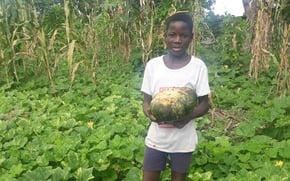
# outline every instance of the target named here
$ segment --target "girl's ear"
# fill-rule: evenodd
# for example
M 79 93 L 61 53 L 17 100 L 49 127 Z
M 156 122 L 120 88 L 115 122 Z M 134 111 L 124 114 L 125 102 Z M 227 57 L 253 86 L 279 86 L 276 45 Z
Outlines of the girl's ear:
M 167 36 L 167 32 L 168 31 L 164 32 L 163 37 L 166 38 Z
M 193 39 L 194 35 L 195 34 L 191 33 L 191 37 L 189 38 Z

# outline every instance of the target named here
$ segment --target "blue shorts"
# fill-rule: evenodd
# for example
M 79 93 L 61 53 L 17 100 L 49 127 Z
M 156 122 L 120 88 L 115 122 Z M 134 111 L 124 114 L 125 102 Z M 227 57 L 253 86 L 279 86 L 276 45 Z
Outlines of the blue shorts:
M 166 163 L 168 163 L 172 171 L 174 171 L 180 173 L 186 173 L 188 172 L 191 161 L 192 156 L 192 152 L 180 153 L 170 153 L 164 152 L 150 148 L 146 146 L 143 163 L 143 170 L 146 171 L 164 171 L 166 168 Z

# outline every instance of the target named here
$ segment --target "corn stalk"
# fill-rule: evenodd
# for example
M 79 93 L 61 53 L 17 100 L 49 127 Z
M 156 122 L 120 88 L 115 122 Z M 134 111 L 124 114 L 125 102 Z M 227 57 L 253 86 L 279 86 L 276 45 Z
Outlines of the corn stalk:
M 13 11 L 14 7 L 8 6 L 7 4 L 3 3 L 2 2 L 0 11 L 3 15 L 1 18 L 0 24 L 1 30 L 1 36 L 0 41 L 1 45 L 0 49 L 1 55 L 1 63 L 5 68 L 5 70 L 6 82 L 9 86 L 11 83 L 9 79 L 9 72 L 12 71 L 15 79 L 18 83 L 19 80 L 17 72 L 16 59 L 16 47 L 19 42 L 20 39 L 16 38 L 19 30 L 22 25 L 23 24 L 17 24 L 17 20 L 18 14 L 14 12 Z
M 272 8 L 274 4 L 273 0 L 269 1 L 268 4 L 261 0 L 258 1 L 259 8 L 257 13 L 257 17 L 255 26 L 254 31 L 254 36 L 255 36 L 253 41 L 251 47 L 252 58 L 250 62 L 249 73 L 250 76 L 255 78 L 257 80 L 258 76 L 263 69 L 268 69 L 269 67 L 269 62 L 270 54 L 268 53 L 270 50 L 270 41 L 269 41 L 271 37 L 269 37 L 272 31 L 271 29 L 273 24 L 272 19 Z
M 122 53 L 124 58 L 128 61 L 129 61 L 131 52 L 132 42 L 130 34 L 131 34 L 130 30 L 130 20 L 128 21 L 123 20 L 122 23 L 122 27 L 120 32 L 121 32 L 120 44 L 121 50 Z M 126 2 L 127 1 L 125 1 L 123 6 L 125 7 L 120 7 L 119 9 L 119 13 L 122 14 L 126 14 L 129 20 L 130 12 L 130 11 Z
M 145 5 L 146 9 L 149 9 L 145 12 L 142 12 L 141 17 L 138 22 L 139 23 L 134 25 L 136 32 L 138 32 L 139 37 L 138 38 L 139 44 L 141 45 L 142 55 L 142 62 L 145 64 L 149 59 L 150 55 L 152 52 L 152 42 L 154 37 L 153 36 L 154 18 L 154 10 L 148 10 L 150 9 L 149 5 Z
M 2 64 L 5 71 L 6 82 L 9 86 L 11 83 L 10 76 L 11 78 L 11 71 L 13 77 L 15 81 L 19 82 L 20 80 L 18 73 L 20 68 L 22 73 L 21 77 L 23 77 L 23 74 L 30 74 L 27 69 L 28 66 L 30 72 L 36 72 L 39 70 L 31 70 L 40 65 L 36 63 L 43 63 L 36 58 L 35 50 L 37 46 L 38 42 L 38 21 L 37 16 L 32 4 L 26 1 L 18 0 L 14 0 L 13 2 L 9 1 L 1 1 L 0 8 L 0 12 L 3 13 L 0 19 L 0 24 L 1 30 L 0 35 L 0 41 L 1 45 L 0 50 L 1 54 L 0 59 Z
M 70 17 L 69 0 L 64 0 L 64 4 L 65 20 L 65 24 L 64 22 L 66 35 L 67 43 L 69 45 L 65 46 L 67 47 L 67 63 L 69 70 L 71 82 L 70 84 L 70 88 L 71 88 L 75 79 L 76 73 L 79 67 L 79 65 L 83 63 L 83 61 L 82 61 L 75 63 L 74 62 L 74 53 L 76 45 L 76 40 L 71 40 L 70 35 L 72 32 L 71 33 L 70 22 Z
M 158 21 L 160 22 L 155 22 L 158 17 L 155 6 L 154 1 L 140 1 L 141 10 L 140 12 L 138 21 L 134 23 L 134 28 L 136 33 L 137 39 L 137 44 L 139 44 L 141 49 L 142 55 L 142 61 L 144 65 L 153 55 L 154 53 L 154 47 L 159 45 L 162 42 L 164 48 L 166 48 L 164 42 L 163 44 L 164 32 L 164 27 L 165 19 Z M 176 12 L 176 10 L 174 6 L 173 6 L 168 10 L 168 14 L 172 14 Z
M 41 29 L 38 33 L 38 37 L 40 44 L 39 48 L 40 52 L 38 55 L 41 60 L 41 62 L 43 62 L 47 72 L 50 82 L 52 88 L 54 88 L 54 84 L 52 72 L 51 67 L 51 61 L 52 53 L 49 47 L 48 45 L 47 47 L 47 41 L 46 34 L 44 30 L 45 29 Z M 51 43 L 54 39 L 54 37 L 51 37 L 49 42 Z
M 275 12 L 274 21 L 276 22 L 274 27 L 278 30 L 276 34 L 276 38 L 277 37 L 274 41 L 278 46 L 273 48 L 278 50 L 276 56 L 279 58 L 280 62 L 277 74 L 277 94 L 280 94 L 280 96 L 286 96 L 290 89 L 290 64 L 289 60 L 290 56 L 290 51 L 289 47 L 290 43 L 290 2 L 286 0 L 280 0 Z
M 289 24 L 285 22 L 284 24 L 283 35 L 283 39 L 282 48 L 280 54 L 280 60 L 279 70 L 277 74 L 278 85 L 277 88 L 277 92 L 281 92 L 282 90 L 281 96 L 286 96 L 288 91 L 290 90 L 290 68 L 289 57 L 290 57 L 289 53 L 289 49 L 290 29 L 290 24 Z
M 198 27 L 199 29 L 199 24 L 201 24 L 201 11 L 200 0 L 195 0 L 194 2 L 190 2 L 192 3 L 191 5 L 193 13 L 193 24 L 194 22 L 193 29 L 193 41 L 190 46 L 189 49 L 190 54 L 195 55 L 197 51 L 196 50 L 196 49 L 199 45 L 200 42 L 195 40 L 197 40 L 201 38 L 199 37 L 200 33 Z
M 270 0 L 266 1 L 260 0 L 253 0 L 249 2 L 253 8 L 257 8 L 257 11 L 250 10 L 246 11 L 249 13 L 249 26 L 254 28 L 254 36 L 251 47 L 252 57 L 250 64 L 249 71 L 249 76 L 253 77 L 257 79 L 262 71 L 269 68 L 271 66 L 270 62 L 271 58 L 278 66 L 276 80 L 277 78 L 277 93 L 284 97 L 286 95 L 290 88 L 289 44 L 290 29 L 289 26 L 289 9 L 290 3 L 286 0 Z

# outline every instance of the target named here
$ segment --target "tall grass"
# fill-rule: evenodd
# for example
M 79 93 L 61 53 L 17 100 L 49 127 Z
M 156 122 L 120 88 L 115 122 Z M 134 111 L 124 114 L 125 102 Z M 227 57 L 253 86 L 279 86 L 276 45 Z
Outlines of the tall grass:
M 290 64 L 289 60 L 290 56 L 289 53 L 289 49 L 290 41 L 289 43 L 290 35 L 290 26 L 288 23 L 284 23 L 283 35 L 283 39 L 282 46 L 280 53 L 280 59 L 279 70 L 277 74 L 278 85 L 277 88 L 277 92 L 281 92 L 279 93 L 283 96 L 286 96 L 288 91 L 289 89 L 290 91 Z
M 284 17 L 290 13 L 281 13 L 289 11 L 289 1 L 285 0 L 270 0 L 266 2 L 261 0 L 252 0 L 251 3 L 257 5 L 249 19 L 249 25 L 252 26 L 254 31 L 252 44 L 251 48 L 252 58 L 250 64 L 249 71 L 249 75 L 254 78 L 258 80 L 260 74 L 265 70 L 263 69 L 269 69 L 270 66 L 278 65 L 276 80 L 277 78 L 277 93 L 284 97 L 290 89 L 290 76 L 289 49 L 288 51 L 289 43 L 289 35 L 290 31 L 289 24 L 289 17 Z M 271 59 L 274 63 L 270 64 Z
M 269 55 L 270 47 L 270 41 L 269 41 L 271 33 L 272 23 L 273 25 L 272 18 L 273 15 L 271 9 L 274 4 L 274 1 L 270 1 L 269 0 L 270 4 L 267 4 L 261 0 L 259 0 L 258 3 L 259 6 L 255 23 L 254 28 L 254 39 L 253 39 L 251 48 L 252 52 L 252 58 L 250 64 L 249 75 L 257 79 L 259 75 L 263 69 L 268 69 L 269 67 L 269 61 L 270 53 Z
M 6 82 L 9 86 L 13 84 L 13 82 L 20 82 L 26 75 L 30 75 L 33 73 L 37 74 L 45 70 L 53 87 L 52 61 L 55 60 L 56 55 L 55 50 L 55 43 L 57 32 L 56 30 L 52 30 L 53 34 L 49 33 L 42 27 L 40 27 L 40 23 L 35 8 L 32 3 L 28 3 L 27 1 L 17 0 L 1 3 L 0 11 L 3 12 L 0 23 L 1 31 L 1 37 L 0 41 L 1 45 L 1 61 L 4 68 L 0 69 L 0 73 L 3 73 L 3 69 L 5 70 L 5 78 Z M 0 84 L 4 81 L 0 79 Z M 14 75 L 10 75 L 12 71 Z
M 15 78 L 17 82 L 19 80 L 16 67 L 16 56 L 15 47 L 18 43 L 19 41 L 16 34 L 18 33 L 19 28 L 22 24 L 14 24 L 14 19 L 16 19 L 18 15 L 10 10 L 14 7 L 10 6 L 7 6 L 6 2 L 2 1 L 0 5 L 0 11 L 2 14 L 0 28 L 1 29 L 0 34 L 0 40 L 1 48 L 0 46 L 1 58 L 1 63 L 4 68 L 4 70 L 2 73 L 1 77 L 5 76 L 7 84 L 10 84 L 9 75 L 11 71 L 14 75 L 14 79 Z
M 28 79 L 33 75 L 46 74 L 51 87 L 55 87 L 55 79 L 59 70 L 63 71 L 72 86 L 75 79 L 79 73 L 89 73 L 96 84 L 98 76 L 95 69 L 101 67 L 103 62 L 108 62 L 120 64 L 125 64 L 129 61 L 134 61 L 138 64 L 145 64 L 150 58 L 164 53 L 165 46 L 163 40 L 163 36 L 165 19 L 173 13 L 179 11 L 185 11 L 190 13 L 194 20 L 194 41 L 189 50 L 191 54 L 197 54 L 196 50 L 201 46 L 200 42 L 204 33 L 210 31 L 204 22 L 205 11 L 202 7 L 203 1 L 185 1 L 181 0 L 161 1 L 157 4 L 153 1 L 145 1 L 141 0 L 137 3 L 132 1 L 100 1 L 84 6 L 84 9 L 79 9 L 73 1 L 63 0 L 61 5 L 57 4 L 55 12 L 60 18 L 55 22 L 52 15 L 40 10 L 33 1 L 29 2 L 25 0 L 13 0 L 9 1 L 0 1 L 0 36 L 0 84 L 10 85 Z M 287 57 L 288 42 L 280 41 L 284 38 L 278 38 L 281 45 L 277 48 L 279 55 L 271 51 L 273 46 L 269 40 L 273 37 L 289 36 L 288 29 L 281 26 L 274 26 L 279 18 L 279 11 L 275 12 L 269 10 L 269 6 L 274 6 L 274 0 L 266 6 L 263 1 L 258 0 L 260 7 L 257 15 L 258 21 L 251 20 L 255 26 L 255 35 L 252 44 L 252 58 L 249 72 L 250 76 L 258 78 L 261 70 L 270 66 L 269 59 L 274 56 L 280 65 L 279 74 L 277 74 L 279 89 L 289 87 L 289 71 Z M 275 31 L 279 27 L 279 31 Z
M 152 57 L 161 53 L 159 49 L 165 48 L 163 42 L 163 27 L 165 18 L 179 9 L 184 9 L 186 2 L 180 1 L 172 1 L 171 4 L 164 4 L 171 8 L 161 7 L 156 7 L 153 1 L 140 1 L 139 6 L 131 2 L 124 1 L 115 3 L 103 2 L 92 7 L 90 11 L 82 12 L 74 6 L 75 4 L 68 0 L 64 0 L 59 14 L 64 16 L 62 26 L 57 25 L 50 16 L 43 11 L 39 12 L 33 2 L 28 3 L 26 0 L 14 0 L 12 1 L 2 1 L 1 6 L 1 11 L 3 15 L 0 22 L 1 34 L 1 38 L 0 59 L 3 66 L 0 70 L 1 77 L 0 82 L 10 84 L 14 82 L 19 82 L 32 74 L 36 75 L 45 72 L 50 82 L 50 86 L 54 88 L 54 77 L 61 66 L 67 67 L 68 71 L 68 77 L 72 85 L 78 71 L 89 72 L 95 80 L 97 76 L 94 73 L 94 69 L 100 66 L 100 61 L 111 61 L 112 63 L 116 60 L 121 64 L 125 61 L 132 59 L 132 51 L 134 58 L 138 61 L 145 63 Z M 190 3 L 190 7 L 186 7 L 189 12 L 199 9 L 196 4 Z
M 280 61 L 279 63 L 279 67 L 277 75 L 277 91 L 281 96 L 285 96 L 290 89 L 290 51 L 289 47 L 290 43 L 290 22 L 289 24 L 290 16 L 289 12 L 290 8 L 290 2 L 286 0 L 280 0 L 280 7 L 275 9 L 274 13 L 275 13 L 274 19 L 275 23 L 274 26 L 276 29 L 276 36 L 274 39 L 274 43 L 278 45 L 272 49 L 277 49 L 276 55 Z

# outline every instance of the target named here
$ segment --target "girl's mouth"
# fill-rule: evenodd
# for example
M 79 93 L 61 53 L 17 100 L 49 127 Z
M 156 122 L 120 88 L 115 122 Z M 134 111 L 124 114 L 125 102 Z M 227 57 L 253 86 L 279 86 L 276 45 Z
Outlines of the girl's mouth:
M 182 50 L 182 47 L 172 47 L 172 49 L 171 47 L 172 51 L 178 52 Z

